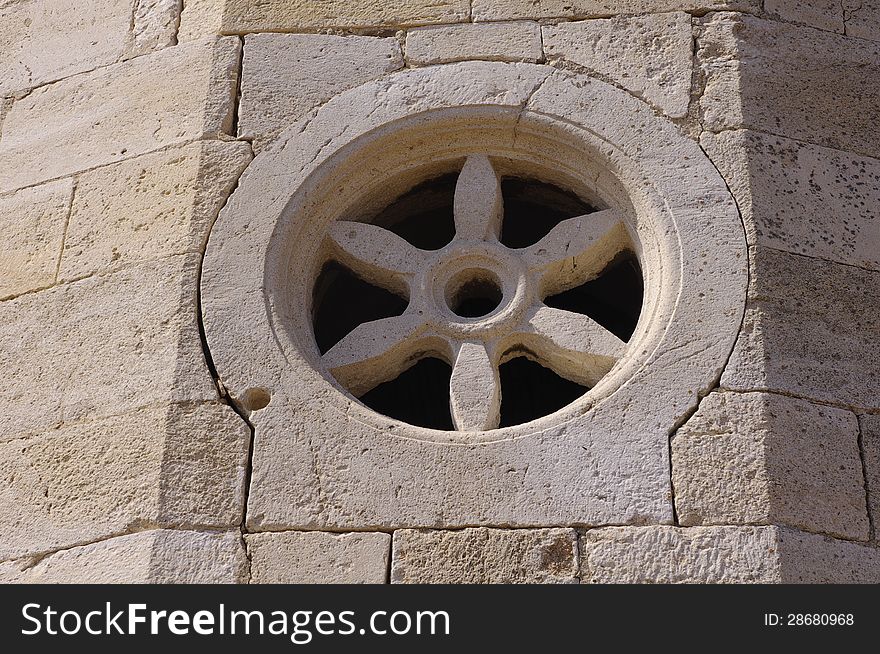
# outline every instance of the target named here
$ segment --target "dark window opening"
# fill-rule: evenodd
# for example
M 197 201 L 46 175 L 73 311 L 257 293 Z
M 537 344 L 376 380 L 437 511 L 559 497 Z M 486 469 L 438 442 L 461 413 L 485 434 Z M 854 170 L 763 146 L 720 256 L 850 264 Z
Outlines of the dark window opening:
M 521 424 L 550 414 L 569 404 L 587 392 L 589 388 L 563 378 L 551 370 L 524 356 L 520 356 L 503 363 L 499 368 L 502 398 L 500 427 L 505 427 Z
M 319 276 L 314 289 L 313 302 L 313 324 L 316 341 L 321 355 L 325 353 L 360 324 L 371 321 L 400 315 L 407 309 L 408 301 L 384 289 L 375 286 L 361 279 L 347 268 L 332 261 L 325 266 Z
M 535 244 L 561 222 L 567 219 L 595 212 L 596 208 L 583 201 L 576 195 L 553 185 L 534 180 L 511 177 L 502 179 L 501 185 L 504 204 L 504 215 L 500 242 L 511 248 L 522 248 Z
M 418 248 L 425 250 L 437 250 L 450 243 L 455 234 L 454 217 L 454 195 L 458 172 L 431 179 L 418 185 L 392 202 L 370 222 L 391 231 Z
M 579 286 L 556 295 L 545 298 L 544 303 L 548 306 L 587 315 L 624 341 L 628 341 L 634 332 L 641 312 L 644 292 L 642 274 L 636 256 L 629 251 L 618 256 L 597 278 Z
M 394 380 L 381 384 L 365 394 L 360 399 L 362 403 L 377 412 L 403 422 L 427 428 L 449 431 L 454 430 L 449 404 L 449 390 L 452 368 L 446 362 L 436 358 L 424 358 L 402 373 Z

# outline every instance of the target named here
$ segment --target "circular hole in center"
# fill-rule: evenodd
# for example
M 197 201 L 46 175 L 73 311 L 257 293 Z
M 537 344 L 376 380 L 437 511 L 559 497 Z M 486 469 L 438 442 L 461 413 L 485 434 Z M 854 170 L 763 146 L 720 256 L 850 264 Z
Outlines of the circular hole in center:
M 469 269 L 460 272 L 451 279 L 447 286 L 445 295 L 447 304 L 451 311 L 458 316 L 466 318 L 474 318 L 486 316 L 491 313 L 500 305 L 503 298 L 503 293 L 500 280 L 494 273 L 483 269 Z

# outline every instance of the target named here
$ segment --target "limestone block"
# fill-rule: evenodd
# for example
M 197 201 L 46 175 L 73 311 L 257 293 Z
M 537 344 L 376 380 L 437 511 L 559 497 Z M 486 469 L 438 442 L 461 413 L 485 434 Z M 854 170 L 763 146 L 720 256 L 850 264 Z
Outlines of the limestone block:
M 750 282 L 749 305 L 738 341 L 721 381 L 723 387 L 741 390 L 770 390 L 847 406 L 869 408 L 880 406 L 880 347 L 880 313 L 872 309 L 880 295 L 880 273 L 759 247 L 752 250 L 754 273 Z
M 876 41 L 880 41 L 880 6 L 875 2 L 870 2 L 863 0 L 843 0 L 845 31 L 848 36 Z
M 685 11 L 701 11 L 728 9 L 735 11 L 757 11 L 761 9 L 761 0 L 514 0 L 473 0 L 472 13 L 474 21 L 490 21 L 516 19 L 571 18 L 605 17 L 610 15 L 625 14 L 655 13 L 680 10 Z
M 227 406 L 212 404 L 187 404 L 183 405 L 161 405 L 126 414 L 68 425 L 32 437 L 8 440 L 0 446 L 0 514 L 6 526 L 0 539 L 0 558 L 5 559 L 44 552 L 118 534 L 143 525 L 228 527 L 240 523 L 250 433 L 243 421 Z
M 693 527 L 684 529 L 666 526 L 644 527 L 612 527 L 587 531 L 581 538 L 581 583 L 770 583 L 779 582 L 776 527 Z
M 246 559 L 238 531 L 207 532 L 166 530 L 151 530 L 118 537 L 61 551 L 47 556 L 31 567 L 26 568 L 8 580 L 20 583 L 97 583 L 101 584 L 128 583 L 168 583 L 191 584 L 241 583 L 246 577 Z
M 0 141 L 0 170 L 7 171 L 0 183 L 0 191 L 14 189 L 129 158 L 165 147 L 204 138 L 215 138 L 231 129 L 232 114 L 239 46 L 236 38 L 216 41 L 202 41 L 164 50 L 45 86 L 14 103 L 3 123 L 3 137 Z
M 844 30 L 844 8 L 841 0 L 765 0 L 764 6 L 767 13 L 783 20 L 806 25 L 843 34 Z
M 779 571 L 780 581 L 784 583 L 809 584 L 825 583 L 846 584 L 880 584 L 880 549 L 855 543 L 789 529 L 778 529 Z
M 802 400 L 761 393 L 712 393 L 704 399 L 698 411 L 677 433 L 672 442 L 673 485 L 680 524 L 684 526 L 757 523 L 784 524 L 846 538 L 866 540 L 870 530 L 865 504 L 864 482 L 858 444 L 858 426 L 855 415 L 847 411 L 814 405 Z
M 79 278 L 98 272 L 181 253 L 199 251 L 216 216 L 252 156 L 249 145 L 243 142 L 204 141 L 176 149 L 165 150 L 87 172 L 79 177 L 59 271 L 61 281 Z
M 475 583 L 577 583 L 578 565 L 577 538 L 574 529 L 521 529 L 513 530 L 482 528 L 469 528 L 457 531 L 414 529 L 394 531 L 391 576 L 392 583 L 437 583 L 452 584 Z
M 707 18 L 698 32 L 698 59 L 707 84 L 701 99 L 704 126 L 711 131 L 745 127 L 826 146 L 874 156 L 880 155 L 880 132 L 875 129 L 877 118 L 876 108 L 880 102 L 880 68 L 876 64 L 880 54 L 880 45 L 827 32 L 738 14 L 720 13 Z
M 182 43 L 188 41 L 196 40 L 206 36 L 215 36 L 220 34 L 224 10 L 227 0 L 186 0 L 180 15 L 180 24 L 177 36 L 178 41 Z
M 181 0 L 137 0 L 132 21 L 132 43 L 130 47 L 130 54 L 143 54 L 176 44 L 176 34 L 180 18 L 181 6 Z
M 406 39 L 406 56 L 409 63 L 416 65 L 426 65 L 468 60 L 520 61 L 535 62 L 543 58 L 540 28 L 536 22 L 526 21 L 481 24 L 470 24 L 419 28 L 408 31 Z
M 861 439 L 866 477 L 866 485 L 868 493 L 868 507 L 875 529 L 874 538 L 877 540 L 876 527 L 880 520 L 880 415 L 862 415 L 860 419 Z
M 4 234 L 0 247 L 0 300 L 29 291 L 49 286 L 54 283 L 73 191 L 73 181 L 68 179 L 18 191 L 11 195 L 0 197 L 0 233 Z
M 621 85 L 671 117 L 680 118 L 687 114 L 690 99 L 692 59 L 692 42 L 691 19 L 687 13 L 676 12 L 666 14 L 628 18 L 619 18 L 550 25 L 543 27 L 543 38 L 546 55 L 550 58 L 558 57 L 585 67 Z
M 469 0 L 409 0 L 402 2 L 391 0 L 328 0 L 318 3 L 308 0 L 266 0 L 256 3 L 252 0 L 227 0 L 222 19 L 222 29 L 225 34 L 267 31 L 293 30 L 309 28 L 353 28 L 409 26 L 428 24 L 464 22 L 470 17 Z
M 795 253 L 880 270 L 880 221 L 877 210 L 880 205 L 880 160 L 848 153 L 785 138 L 744 130 L 734 130 L 718 134 L 704 133 L 700 141 L 728 182 L 742 213 L 749 242 Z
M 378 532 L 338 533 L 318 532 L 249 533 L 245 537 L 251 564 L 251 583 L 302 583 L 377 584 L 386 583 L 391 535 Z
M 255 150 L 260 150 L 280 132 L 309 110 L 344 91 L 403 67 L 403 59 L 399 42 L 393 38 L 297 34 L 261 34 L 245 37 L 241 97 L 239 113 L 239 136 L 254 139 Z
M 96 276 L 0 303 L 0 352 L 17 353 L 0 361 L 0 401 L 4 408 L 6 433 L 14 437 L 26 433 L 39 432 L 62 423 L 116 414 L 160 402 L 215 400 L 216 391 L 201 350 L 195 311 L 196 262 L 178 256 L 124 269 L 111 275 Z
M 0 6 L 0 43 L 4 44 L 0 52 L 0 95 L 8 95 L 79 73 L 111 64 L 121 59 L 126 51 L 132 14 L 132 0 L 104 0 L 87 4 L 73 0 L 20 0 Z

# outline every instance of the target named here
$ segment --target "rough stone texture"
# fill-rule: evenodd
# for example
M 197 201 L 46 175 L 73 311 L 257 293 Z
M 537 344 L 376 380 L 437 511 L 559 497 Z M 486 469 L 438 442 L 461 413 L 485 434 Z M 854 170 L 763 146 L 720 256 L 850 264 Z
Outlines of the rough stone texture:
M 55 282 L 57 269 L 73 192 L 73 181 L 68 179 L 20 191 L 0 198 L 0 232 L 3 236 L 0 246 L 0 299 L 4 299 L 29 291 L 50 286 Z
M 140 157 L 85 173 L 79 177 L 59 272 L 60 280 L 67 280 L 171 255 L 200 251 L 213 221 L 252 156 L 248 143 L 235 142 L 205 141 Z
M 880 42 L 880 4 L 867 0 L 843 0 L 846 35 Z
M 737 11 L 757 11 L 761 9 L 761 0 L 587 0 L 473 0 L 472 12 L 474 20 L 479 21 L 533 18 L 574 18 L 605 17 L 610 15 L 623 14 L 655 13 L 680 10 L 685 11 L 702 11 L 727 9 Z
M 239 136 L 254 139 L 255 150 L 259 151 L 281 131 L 312 108 L 327 101 L 339 93 L 403 67 L 403 57 L 397 39 L 356 36 L 261 34 L 245 37 L 239 120 Z
M 195 310 L 196 264 L 185 256 L 178 256 L 130 267 L 110 275 L 100 275 L 0 303 L 0 351 L 17 353 L 0 361 L 0 402 L 4 406 L 6 434 L 12 437 L 83 419 L 121 413 L 159 402 L 215 400 L 216 391 L 201 350 Z
M 577 536 L 573 529 L 538 529 L 506 530 L 482 528 L 469 528 L 458 531 L 426 530 L 399 530 L 394 532 L 391 577 L 391 583 L 434 583 L 455 584 L 478 583 L 577 583 L 578 565 Z
M 693 527 L 684 529 L 673 527 L 654 526 L 650 527 L 614 527 L 587 531 L 581 538 L 581 582 L 586 583 L 770 583 L 779 581 L 777 554 L 777 536 L 775 527 Z
M 736 14 L 722 13 L 709 16 L 698 33 L 698 59 L 706 79 L 705 91 L 701 98 L 704 126 L 711 131 L 745 127 L 827 146 L 874 156 L 880 155 L 880 132 L 874 128 L 880 119 L 880 68 L 876 64 L 880 55 L 880 45 L 863 41 L 856 44 L 849 38 L 823 31 Z
M 419 28 L 409 31 L 406 38 L 406 57 L 409 64 L 420 65 L 438 64 L 472 59 L 502 61 L 518 61 L 535 62 L 543 58 L 540 26 L 534 21 L 518 21 L 481 24 L 472 24 Z
M 880 583 L 880 549 L 780 527 L 678 527 L 653 526 L 649 527 L 616 527 L 587 531 L 581 538 L 581 583 Z
M 182 0 L 137 0 L 132 23 L 132 54 L 143 54 L 176 44 L 176 34 L 180 17 L 181 5 Z
M 327 0 L 318 3 L 308 0 L 263 0 L 257 3 L 252 0 L 227 0 L 222 20 L 222 31 L 228 33 L 291 30 L 307 28 L 352 28 L 408 26 L 428 24 L 463 22 L 469 18 L 469 0 L 408 0 L 404 2 L 385 0 Z
M 205 36 L 214 36 L 220 34 L 224 8 L 228 0 L 186 0 L 180 16 L 180 25 L 178 31 L 177 38 L 180 43 L 199 39 Z
M 246 535 L 248 554 L 251 561 L 251 583 L 289 583 L 380 584 L 386 582 L 390 551 L 391 535 L 378 532 L 340 533 L 312 532 L 253 533 Z
M 27 561 L 4 565 L 5 570 L 0 569 L 0 579 L 6 582 L 29 583 L 162 583 L 177 584 L 240 583 L 246 579 L 247 560 L 237 531 L 207 533 L 194 531 L 152 530 L 118 537 L 50 554 L 31 567 Z
M 880 270 L 880 160 L 848 153 L 785 138 L 744 130 L 735 130 L 717 134 L 705 133 L 700 141 L 728 182 L 742 213 L 750 243 L 867 268 Z
M 687 115 L 690 98 L 692 70 L 692 40 L 691 19 L 688 14 L 677 12 L 668 14 L 630 18 L 618 18 L 552 25 L 543 27 L 543 37 L 545 52 L 548 58 L 558 57 L 585 67 L 624 87 L 673 118 L 679 118 Z
M 783 20 L 806 25 L 854 37 L 872 40 L 880 40 L 880 5 L 870 0 L 765 0 L 764 6 L 769 15 Z M 858 43 L 853 43 L 851 47 L 859 47 Z
M 754 273 L 750 282 L 749 301 L 742 331 L 721 382 L 723 387 L 741 390 L 770 390 L 847 406 L 869 408 L 880 406 L 880 347 L 880 313 L 871 310 L 880 294 L 880 273 L 791 254 L 758 246 L 753 252 Z
M 250 430 L 230 408 L 216 404 L 158 405 L 131 413 L 68 425 L 28 438 L 8 440 L 0 446 L 0 515 L 6 527 L 0 539 L 0 559 L 14 558 L 48 551 L 111 536 L 142 526 L 194 526 L 227 527 L 240 523 Z
M 0 190 L 10 190 L 132 157 L 165 147 L 230 131 L 239 45 L 236 38 L 183 45 L 74 77 L 36 90 L 23 99 L 14 103 L 3 123 L 3 137 L 0 141 L 0 170 L 8 171 L 0 181 Z
M 4 44 L 0 52 L 0 95 L 7 95 L 115 62 L 122 58 L 127 50 L 132 12 L 132 0 L 103 0 L 86 4 L 75 0 L 21 0 L 0 6 L 0 43 Z
M 848 411 L 818 406 L 797 399 L 761 393 L 712 393 L 704 399 L 698 411 L 677 433 L 672 441 L 673 482 L 679 522 L 684 526 L 734 524 L 783 524 L 851 539 L 868 540 L 869 524 L 865 503 L 864 482 L 858 444 L 858 425 L 855 415 Z
M 878 540 L 877 526 L 880 521 L 880 415 L 863 415 L 859 417 L 860 424 L 862 449 L 863 453 L 868 495 L 868 507 L 874 529 L 873 538 Z

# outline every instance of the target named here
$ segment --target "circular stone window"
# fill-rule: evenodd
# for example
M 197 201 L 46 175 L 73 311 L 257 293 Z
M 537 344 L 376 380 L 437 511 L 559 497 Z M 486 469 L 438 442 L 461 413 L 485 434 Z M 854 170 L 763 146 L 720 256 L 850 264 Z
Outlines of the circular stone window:
M 697 144 L 639 100 L 600 81 L 539 65 L 472 62 L 401 71 L 341 94 L 291 127 L 250 165 L 211 231 L 202 269 L 201 296 L 206 340 L 220 380 L 232 401 L 249 413 L 255 435 L 248 517 L 250 528 L 293 529 L 496 524 L 641 524 L 671 520 L 668 436 L 718 380 L 738 332 L 745 305 L 747 258 L 742 224 L 726 185 Z

